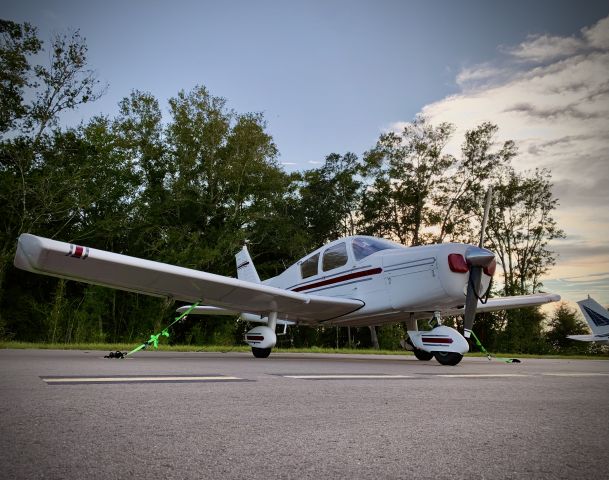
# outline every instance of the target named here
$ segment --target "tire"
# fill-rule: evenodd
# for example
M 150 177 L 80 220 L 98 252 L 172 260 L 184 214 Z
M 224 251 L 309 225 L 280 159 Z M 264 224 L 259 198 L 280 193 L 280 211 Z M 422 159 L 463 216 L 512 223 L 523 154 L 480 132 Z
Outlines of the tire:
M 433 355 L 440 364 L 445 365 L 454 366 L 458 364 L 462 359 L 464 355 L 454 352 L 434 352 Z
M 424 361 L 428 361 L 432 359 L 434 355 L 433 353 L 422 350 L 423 349 L 414 348 L 413 352 L 415 356 L 418 360 Z
M 255 358 L 268 358 L 272 350 L 272 348 L 260 348 L 252 347 L 252 352 Z

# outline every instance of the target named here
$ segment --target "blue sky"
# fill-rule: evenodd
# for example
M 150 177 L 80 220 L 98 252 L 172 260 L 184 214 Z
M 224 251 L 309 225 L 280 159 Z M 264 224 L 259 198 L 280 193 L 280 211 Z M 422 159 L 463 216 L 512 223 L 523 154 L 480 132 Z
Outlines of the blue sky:
M 322 161 L 328 153 L 351 151 L 360 154 L 373 145 L 381 131 L 394 122 L 411 120 L 424 106 L 459 90 L 454 78 L 462 68 L 496 57 L 499 46 L 516 44 L 532 33 L 570 34 L 609 13 L 607 2 L 522 1 L 500 2 L 470 1 L 264 1 L 196 2 L 106 1 L 102 2 L 18 0 L 2 8 L 4 17 L 37 25 L 43 40 L 56 32 L 79 28 L 89 44 L 90 63 L 110 86 L 104 98 L 69 119 L 74 120 L 100 112 L 113 114 L 119 101 L 133 89 L 150 91 L 165 105 L 168 98 L 201 83 L 215 95 L 226 97 L 235 111 L 263 111 L 287 169 L 311 168 L 310 162 Z
M 43 40 L 52 34 L 78 28 L 87 40 L 90 64 L 109 87 L 104 98 L 64 118 L 72 125 L 97 113 L 116 114 L 118 102 L 134 89 L 152 92 L 163 104 L 180 90 L 203 84 L 215 95 L 227 98 L 229 106 L 239 112 L 262 111 L 281 154 L 279 160 L 288 171 L 313 168 L 330 153 L 363 152 L 373 146 L 381 131 L 398 128 L 422 111 L 434 121 L 452 120 L 462 131 L 488 119 L 499 124 L 501 134 L 518 142 L 522 169 L 540 165 L 552 169 L 561 206 L 556 216 L 569 237 L 555 246 L 562 258 L 545 285 L 574 300 L 586 292 L 609 304 L 609 188 L 609 127 L 604 126 L 609 108 L 607 81 L 609 74 L 608 22 L 609 4 L 605 1 L 515 0 L 508 2 L 468 1 L 264 1 L 196 2 L 108 1 L 102 2 L 19 0 L 3 4 L 1 17 L 17 21 L 27 21 L 37 26 Z

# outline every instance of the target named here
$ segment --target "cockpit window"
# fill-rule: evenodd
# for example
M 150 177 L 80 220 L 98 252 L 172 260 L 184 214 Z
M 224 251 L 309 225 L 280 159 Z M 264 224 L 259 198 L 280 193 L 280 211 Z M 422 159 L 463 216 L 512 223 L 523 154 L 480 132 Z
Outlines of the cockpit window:
M 348 256 L 346 247 L 346 243 L 343 242 L 326 249 L 323 255 L 323 271 L 331 270 L 342 266 L 346 264 L 348 260 Z
M 372 238 L 357 237 L 353 239 L 352 244 L 353 251 L 356 261 L 358 261 L 372 254 L 382 250 L 404 248 L 402 245 L 387 240 Z
M 303 261 L 300 266 L 301 270 L 301 274 L 303 279 L 316 275 L 318 274 L 319 253 L 316 254 Z

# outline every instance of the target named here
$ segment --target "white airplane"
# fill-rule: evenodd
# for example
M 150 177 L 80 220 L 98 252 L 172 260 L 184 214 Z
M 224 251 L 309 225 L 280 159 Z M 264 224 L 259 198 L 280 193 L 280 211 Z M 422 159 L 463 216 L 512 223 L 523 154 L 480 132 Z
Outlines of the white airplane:
M 470 335 L 476 311 L 482 312 L 538 305 L 560 300 L 559 295 L 543 294 L 483 299 L 496 268 L 495 254 L 483 248 L 466 244 L 450 243 L 412 247 L 369 236 L 354 236 L 338 239 L 308 254 L 279 275 L 261 282 L 246 245 L 236 256 L 238 279 L 57 241 L 23 233 L 19 238 L 14 264 L 23 270 L 145 294 L 172 298 L 179 301 L 203 303 L 210 306 L 198 306 L 190 313 L 207 314 L 240 314 L 243 319 L 264 324 L 248 331 L 244 337 L 256 358 L 268 357 L 276 343 L 276 325 L 294 323 L 310 325 L 366 326 L 406 321 L 409 338 L 418 360 L 430 360 L 433 356 L 443 365 L 457 365 L 469 348 L 466 338 Z M 464 314 L 464 336 L 454 329 L 442 324 L 441 315 Z M 418 331 L 417 320 L 422 318 L 434 320 L 434 328 L 429 331 Z
M 602 344 L 609 344 L 609 312 L 593 299 L 588 296 L 588 298 L 577 302 L 589 326 L 593 333 L 592 335 L 570 335 L 566 337 L 578 341 L 595 342 Z

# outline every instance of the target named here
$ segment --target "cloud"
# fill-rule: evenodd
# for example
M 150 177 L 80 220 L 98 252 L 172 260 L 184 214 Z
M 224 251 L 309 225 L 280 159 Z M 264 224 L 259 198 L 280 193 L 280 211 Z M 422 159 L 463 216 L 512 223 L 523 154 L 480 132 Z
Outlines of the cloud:
M 586 42 L 581 39 L 573 37 L 561 37 L 545 35 L 534 35 L 528 37 L 526 41 L 515 47 L 501 48 L 504 52 L 522 61 L 539 62 L 543 62 L 571 56 L 579 52 L 586 47 Z
M 513 165 L 521 171 L 541 167 L 550 169 L 553 177 L 554 192 L 560 203 L 555 215 L 560 227 L 566 231 L 568 241 L 579 240 L 571 243 L 553 244 L 561 256 L 554 271 L 563 277 L 609 272 L 609 251 L 606 243 L 600 244 L 598 240 L 609 237 L 609 127 L 609 16 L 571 36 L 532 35 L 516 46 L 500 46 L 498 57 L 492 61 L 463 68 L 455 78 L 460 92 L 425 106 L 421 111 L 432 123 L 451 122 L 458 128 L 447 150 L 457 156 L 465 132 L 487 120 L 499 125 L 498 142 L 513 138 L 519 149 L 519 153 Z M 599 282 L 609 286 L 609 278 L 603 277 Z M 397 122 L 391 129 L 400 129 L 404 122 Z

